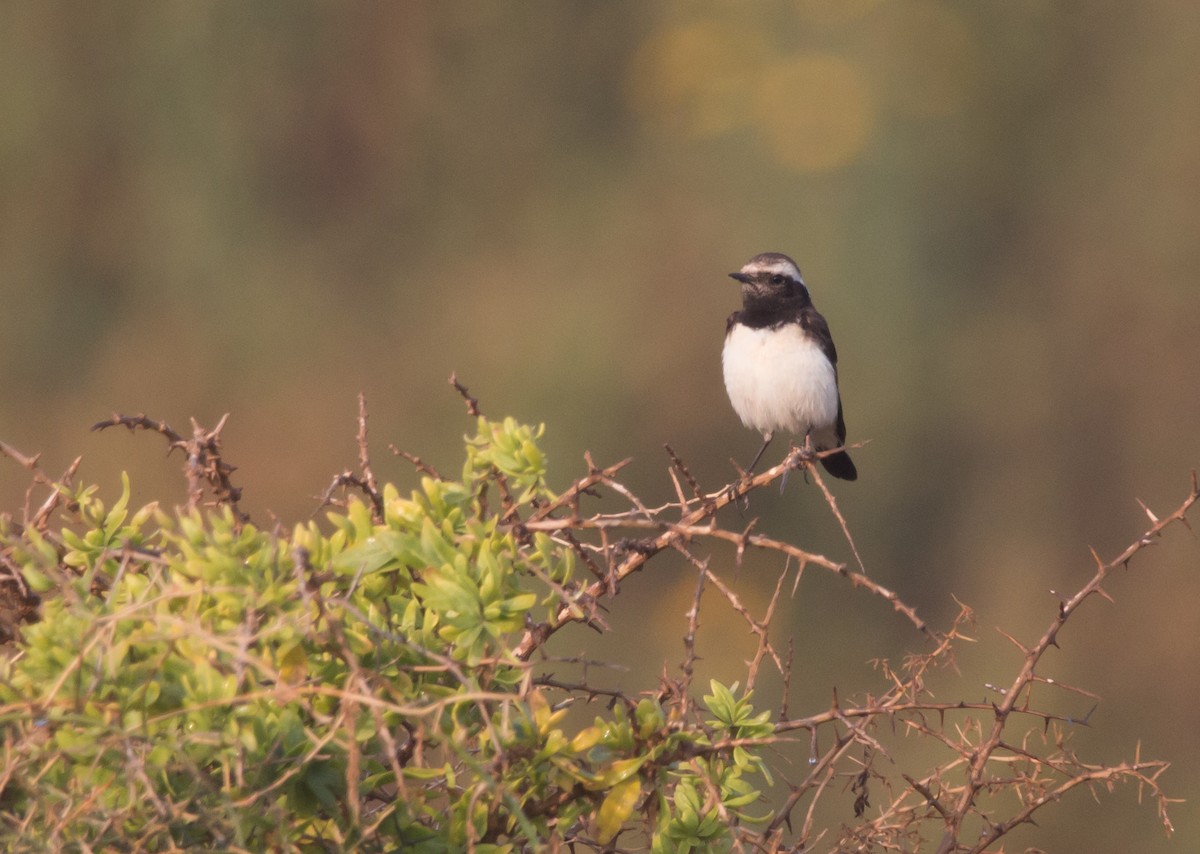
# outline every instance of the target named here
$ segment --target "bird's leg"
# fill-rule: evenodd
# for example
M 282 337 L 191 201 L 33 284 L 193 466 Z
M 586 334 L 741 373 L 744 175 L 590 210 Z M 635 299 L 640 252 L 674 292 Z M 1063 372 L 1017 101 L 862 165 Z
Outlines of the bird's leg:
M 805 433 L 804 449 L 809 460 L 815 459 L 816 448 L 813 444 L 811 430 Z M 806 467 L 804 474 L 805 483 L 809 484 L 808 474 L 808 470 Z
M 791 469 L 789 468 L 784 471 L 780 481 L 780 494 L 782 495 L 784 492 L 788 478 Z M 805 433 L 805 444 L 803 447 L 807 450 L 809 438 L 809 434 Z M 791 442 L 791 450 L 796 450 L 796 446 L 794 442 Z
M 752 474 L 754 469 L 760 460 L 762 456 L 771 442 L 773 437 L 773 432 L 768 432 L 763 434 L 764 440 L 763 444 L 754 458 L 747 470 L 747 475 Z
M 812 459 L 815 451 L 812 441 L 811 431 L 806 431 L 802 449 L 804 452 L 804 459 Z M 780 493 L 782 494 L 787 481 L 788 471 L 785 471 L 781 481 Z M 805 471 L 805 483 L 808 484 L 807 469 Z
M 773 436 L 773 432 L 768 432 L 763 434 L 764 442 L 750 464 L 744 475 L 747 480 L 752 476 L 753 471 L 772 440 Z M 744 495 L 742 500 L 738 502 L 739 510 L 743 510 L 748 507 L 749 495 Z M 732 490 L 736 488 L 736 484 L 730 484 L 727 488 Z

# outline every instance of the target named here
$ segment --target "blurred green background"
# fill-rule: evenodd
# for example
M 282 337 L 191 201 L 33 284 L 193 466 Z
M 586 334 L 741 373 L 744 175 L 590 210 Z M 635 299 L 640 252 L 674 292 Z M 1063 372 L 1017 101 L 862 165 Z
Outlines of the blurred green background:
M 870 573 L 945 627 L 959 598 L 978 609 L 980 643 L 966 650 L 941 699 L 986 697 L 985 682 L 1008 683 L 1019 660 L 995 626 L 1031 642 L 1053 615 L 1053 590 L 1075 590 L 1091 573 L 1090 545 L 1109 558 L 1149 525 L 1134 498 L 1165 514 L 1183 499 L 1199 455 L 1200 16 L 1187 0 L 1086 4 L 802 0 L 751 8 L 734 3 L 7 3 L 0 12 L 0 323 L 0 437 L 59 472 L 82 453 L 82 475 L 115 496 L 121 469 L 132 472 L 136 498 L 184 499 L 183 481 L 158 437 L 87 431 L 111 411 L 144 412 L 186 431 L 189 415 L 209 425 L 230 411 L 225 448 L 257 521 L 306 519 L 333 473 L 354 464 L 355 394 L 368 395 L 377 473 L 410 484 L 412 469 L 385 452 L 390 441 L 454 473 L 469 423 L 445 379 L 454 368 L 491 415 L 547 422 L 552 486 L 581 474 L 585 449 L 603 464 L 633 454 L 629 482 L 651 502 L 672 496 L 661 446 L 668 441 L 713 489 L 758 447 L 727 405 L 718 364 L 725 318 L 738 302 L 727 273 L 761 250 L 794 255 L 838 341 L 846 416 L 862 479 L 834 486 Z M 1075 747 L 1092 758 L 1166 757 L 1178 836 L 1168 843 L 1131 788 L 1095 802 L 1080 791 L 1015 842 L 1066 851 L 1178 851 L 1200 835 L 1200 587 L 1196 544 L 1181 529 L 1110 586 L 1117 603 L 1093 602 L 1070 623 L 1042 671 L 1105 697 Z M 812 571 L 776 623 L 776 638 L 797 637 L 794 713 L 880 685 L 863 662 L 920 647 L 920 639 L 882 604 Z M 630 579 L 610 639 L 567 629 L 557 650 L 624 658 L 647 668 L 611 679 L 650 685 L 664 660 L 676 664 L 695 575 L 679 561 Z M 843 561 L 851 556 L 817 492 L 794 478 L 785 495 L 759 495 L 748 512 L 764 530 Z M 733 681 L 750 646 L 743 629 L 714 598 L 705 602 L 699 648 L 707 672 Z M 781 566 L 717 552 L 714 564 L 760 609 Z M 18 466 L 0 460 L 0 507 L 19 506 L 29 480 Z M 1066 714 L 1084 714 L 1090 701 L 1046 692 L 1044 703 Z

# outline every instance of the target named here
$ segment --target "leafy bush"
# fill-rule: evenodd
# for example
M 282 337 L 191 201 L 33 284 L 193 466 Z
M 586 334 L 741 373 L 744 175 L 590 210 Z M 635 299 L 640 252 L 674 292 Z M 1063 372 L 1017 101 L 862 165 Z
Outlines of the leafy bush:
M 458 850 L 473 839 L 476 851 L 505 851 L 589 822 L 601 844 L 613 838 L 648 792 L 660 792 L 654 834 L 660 845 L 713 840 L 728 834 L 714 809 L 704 809 L 698 772 L 689 766 L 714 738 L 752 737 L 772 727 L 719 683 L 705 702 L 713 718 L 704 730 L 666 727 L 662 705 L 646 698 L 631 708 L 621 704 L 570 736 L 543 691 L 530 686 L 528 668 L 512 653 L 531 612 L 553 617 L 576 569 L 575 551 L 543 534 L 520 535 L 486 507 L 487 486 L 504 481 L 509 516 L 556 500 L 546 487 L 536 431 L 513 422 L 491 423 L 481 418 L 459 482 L 426 477 L 408 499 L 385 485 L 380 522 L 358 498 L 330 517 L 329 534 L 310 522 L 283 536 L 238 523 L 230 508 L 166 514 L 152 505 L 129 512 L 129 485 L 110 509 L 89 486 L 68 495 L 76 525 L 55 536 L 9 524 L 0 541 L 33 590 L 57 593 L 45 601 L 41 620 L 24 630 L 19 654 L 0 663 L 0 698 L 9 747 L 4 799 L 9 830 L 42 845 L 307 849 L 376 845 L 428 852 Z M 747 779 L 762 771 L 761 758 L 740 748 L 737 757 L 709 756 L 702 763 L 721 789 L 723 809 L 735 813 L 759 796 Z
M 981 847 L 956 842 L 963 822 L 998 785 L 984 772 L 1006 747 L 999 736 L 1013 716 L 1058 729 L 1065 719 L 1018 703 L 1052 637 L 1028 649 L 1026 662 L 1002 704 L 936 703 L 923 689 L 924 671 L 946 660 L 959 629 L 932 633 L 894 593 L 837 563 L 747 531 L 726 531 L 713 522 L 717 511 L 800 466 L 821 484 L 811 457 L 796 450 L 777 467 L 706 496 L 676 457 L 680 502 L 651 511 L 614 478 L 620 466 L 591 470 L 560 495 L 547 489 L 539 428 L 478 417 L 459 479 L 445 478 L 410 455 L 424 476 L 409 497 L 375 482 L 366 452 L 365 409 L 360 420 L 361 471 L 334 480 L 359 490 L 321 525 L 311 522 L 286 531 L 262 531 L 240 511 L 215 432 L 197 428 L 191 441 L 144 417 L 111 422 L 159 432 L 187 452 L 190 506 L 177 512 L 129 507 L 129 482 L 110 508 L 93 488 L 40 476 L 35 462 L 1 446 L 52 490 L 46 504 L 21 518 L 0 517 L 0 555 L 22 597 L 44 596 L 40 613 L 0 662 L 0 715 L 5 753 L 0 786 L 0 814 L 7 848 L 292 850 L 521 851 L 575 845 L 670 852 L 775 849 L 820 839 L 822 828 L 791 828 L 791 812 L 807 797 L 811 808 L 835 777 L 852 784 L 859 822 L 832 831 L 831 844 L 867 851 L 917 845 L 932 829 L 946 851 Z M 791 672 L 766 632 L 770 617 L 751 617 L 729 586 L 686 545 L 699 537 L 774 551 L 836 573 L 891 604 L 934 640 L 934 649 L 887 673 L 889 691 L 855 705 L 844 702 L 805 718 L 787 719 L 754 709 L 751 689 L 762 661 Z M 598 602 L 656 553 L 679 550 L 695 563 L 698 581 L 683 676 L 633 700 L 625 693 L 558 681 L 529 662 L 558 629 L 574 621 L 603 627 Z M 698 706 L 690 693 L 697 608 L 706 585 L 715 586 L 760 638 L 745 690 L 713 681 Z M 1030 750 L 1007 762 L 1023 767 L 1017 808 L 981 844 L 999 837 L 1075 785 L 1132 778 L 1157 794 L 1162 762 L 1087 767 L 1057 740 L 1044 756 Z M 854 745 L 885 755 L 875 723 L 890 733 L 897 721 L 958 751 L 957 759 L 903 776 L 898 795 L 868 815 L 867 784 L 899 779 L 847 756 Z M 834 732 L 830 745 L 811 756 L 809 775 L 773 806 L 763 794 L 777 784 L 766 757 L 792 740 L 815 752 L 817 730 Z M 585 516 L 579 504 L 599 488 L 629 499 L 627 513 Z M 958 740 L 923 716 L 935 712 L 977 715 Z M 607 697 L 593 721 L 567 720 L 569 704 Z M 1104 582 L 1104 565 L 1091 585 L 1064 604 L 1052 630 Z M 1146 534 L 1146 541 L 1184 514 L 1196 497 L 1195 487 L 1185 505 Z M 647 536 L 610 540 L 615 527 Z M 67 522 L 56 532 L 48 521 L 57 510 Z

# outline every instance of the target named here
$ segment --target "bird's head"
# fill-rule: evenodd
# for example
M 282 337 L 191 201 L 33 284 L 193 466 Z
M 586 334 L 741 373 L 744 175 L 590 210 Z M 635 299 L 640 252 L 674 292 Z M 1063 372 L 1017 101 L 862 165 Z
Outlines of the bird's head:
M 763 253 L 753 257 L 737 272 L 728 275 L 741 283 L 743 298 L 747 301 L 808 299 L 808 292 L 799 269 L 795 262 L 789 257 L 780 253 Z

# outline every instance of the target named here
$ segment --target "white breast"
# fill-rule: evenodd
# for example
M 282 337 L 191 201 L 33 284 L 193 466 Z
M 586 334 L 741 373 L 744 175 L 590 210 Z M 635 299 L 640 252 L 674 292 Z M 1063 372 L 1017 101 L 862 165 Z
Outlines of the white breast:
M 817 448 L 832 447 L 838 444 L 832 430 L 838 411 L 838 393 L 835 370 L 816 342 L 807 337 L 798 324 L 788 324 L 772 329 L 755 329 L 738 324 L 734 326 L 727 337 L 723 354 L 723 368 L 726 388 L 735 411 L 745 425 L 764 434 L 783 429 L 800 436 L 812 430 Z

